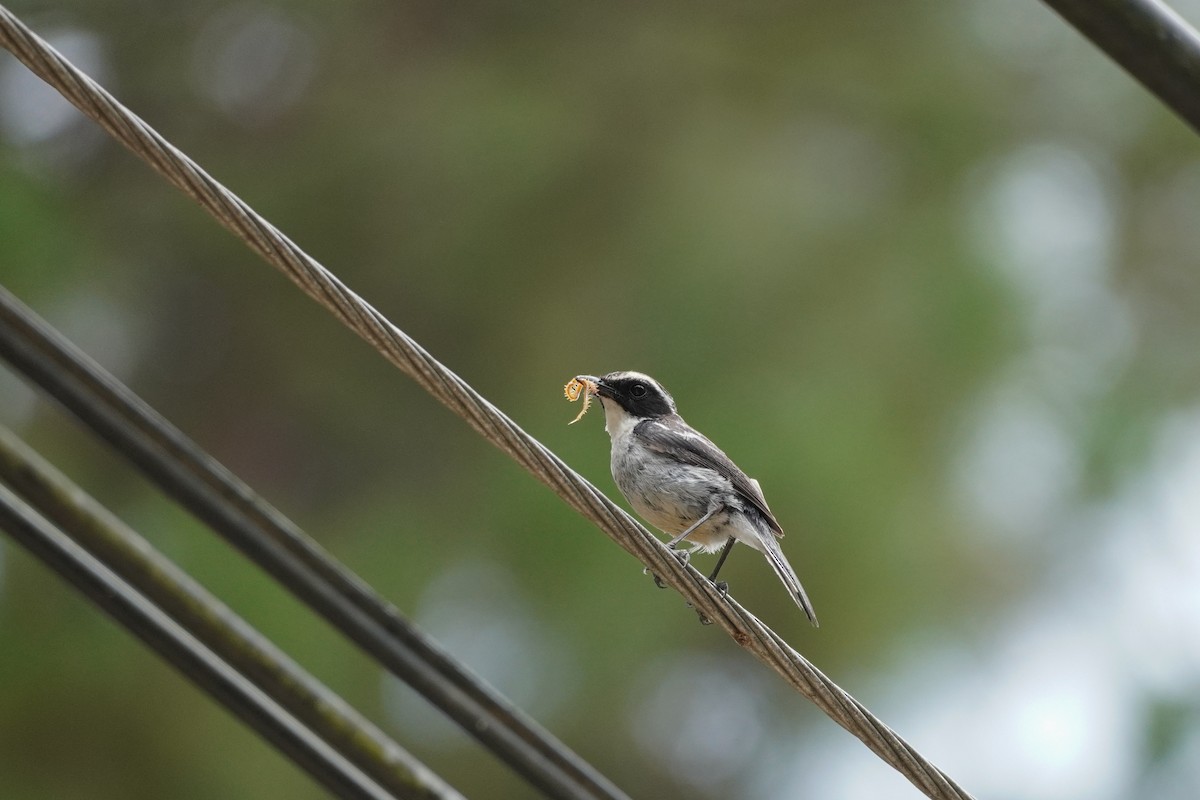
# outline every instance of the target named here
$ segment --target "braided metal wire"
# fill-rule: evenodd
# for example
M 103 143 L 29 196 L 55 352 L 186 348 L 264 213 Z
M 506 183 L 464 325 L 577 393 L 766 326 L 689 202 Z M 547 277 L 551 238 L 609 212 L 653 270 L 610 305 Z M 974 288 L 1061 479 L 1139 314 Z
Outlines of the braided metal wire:
M 167 180 L 194 199 L 264 259 L 285 273 L 290 279 L 442 403 L 468 422 L 479 434 L 503 451 L 687 599 L 699 612 L 721 627 L 735 640 L 931 798 L 963 799 L 971 796 L 735 600 L 721 595 L 701 573 L 679 562 L 663 543 L 381 314 L 241 200 L 27 28 L 8 10 L 0 5 L 0 42 L 29 68 Z

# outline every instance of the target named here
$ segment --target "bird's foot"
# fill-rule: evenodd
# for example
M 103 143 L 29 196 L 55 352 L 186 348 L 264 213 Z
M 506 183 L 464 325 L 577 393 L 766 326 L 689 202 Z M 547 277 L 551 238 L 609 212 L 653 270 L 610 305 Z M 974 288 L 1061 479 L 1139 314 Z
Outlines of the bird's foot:
M 677 550 L 674 545 L 670 545 L 669 549 L 671 553 L 681 565 L 686 567 L 690 562 L 692 551 L 690 550 Z
M 714 587 L 718 593 L 723 598 L 727 598 L 729 593 L 729 584 L 725 581 L 714 581 Z
M 691 556 L 691 551 L 687 550 L 676 550 L 673 546 L 669 546 L 670 553 L 679 562 L 681 566 L 685 567 L 689 564 Z M 649 567 L 644 567 L 643 574 L 649 574 L 653 577 L 655 584 L 658 588 L 666 588 L 666 585 L 659 576 L 651 571 Z
M 667 588 L 667 586 L 658 575 L 650 571 L 650 567 L 645 567 L 643 570 L 643 574 L 648 574 L 652 577 L 655 584 L 658 588 L 663 589 Z
M 694 608 L 693 604 L 689 602 L 684 604 L 689 608 L 695 609 L 699 623 L 706 626 L 714 624 L 712 623 L 714 622 L 701 611 Z

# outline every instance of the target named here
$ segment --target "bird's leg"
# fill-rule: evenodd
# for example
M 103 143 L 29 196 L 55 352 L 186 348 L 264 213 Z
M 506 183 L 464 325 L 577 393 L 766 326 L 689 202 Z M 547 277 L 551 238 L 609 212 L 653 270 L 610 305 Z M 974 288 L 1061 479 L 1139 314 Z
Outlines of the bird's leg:
M 666 545 L 670 550 L 675 551 L 677 544 L 683 540 L 713 516 L 723 505 L 715 504 L 698 520 L 682 532 L 671 539 Z M 689 563 L 691 554 L 701 546 L 697 545 L 689 550 L 673 553 L 684 567 Z M 648 566 L 643 572 L 651 574 L 656 585 L 660 588 L 666 588 L 660 577 L 653 573 L 649 573 Z
M 724 507 L 719 504 L 714 504 L 702 517 L 686 529 L 681 533 L 677 535 L 667 543 L 667 547 L 674 550 L 676 545 L 692 533 L 701 525 L 707 521 L 719 510 Z
M 718 582 L 715 580 L 719 572 L 730 552 L 736 542 L 735 538 L 731 536 L 728 539 L 723 548 L 712 572 L 709 576 L 709 580 L 714 582 L 715 587 L 722 596 L 728 595 L 728 583 L 724 581 Z
M 736 541 L 735 537 L 730 536 L 723 547 L 723 548 L 711 574 L 707 577 L 714 582 L 718 574 Z

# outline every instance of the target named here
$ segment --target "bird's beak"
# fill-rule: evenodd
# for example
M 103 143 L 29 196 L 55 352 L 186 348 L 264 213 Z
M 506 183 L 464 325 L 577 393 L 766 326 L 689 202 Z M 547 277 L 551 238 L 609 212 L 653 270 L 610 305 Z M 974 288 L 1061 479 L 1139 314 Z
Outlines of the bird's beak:
M 609 396 L 606 391 L 607 387 L 603 383 L 601 378 L 590 375 L 577 375 L 576 380 L 585 381 L 590 388 L 588 393 L 598 396 Z

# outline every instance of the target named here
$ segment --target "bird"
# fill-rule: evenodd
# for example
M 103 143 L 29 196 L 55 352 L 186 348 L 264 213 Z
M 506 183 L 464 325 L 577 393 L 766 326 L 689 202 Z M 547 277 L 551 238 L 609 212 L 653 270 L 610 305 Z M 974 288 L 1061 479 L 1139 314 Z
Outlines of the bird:
M 578 375 L 590 394 L 600 399 L 605 415 L 605 428 L 611 439 L 611 472 L 620 492 L 639 515 L 672 538 L 667 545 L 674 550 L 684 541 L 691 545 L 684 557 L 698 551 L 721 554 L 709 579 L 714 581 L 735 542 L 739 541 L 762 553 L 794 601 L 815 627 L 819 625 L 813 606 L 778 542 L 784 532 L 768 506 L 757 480 L 748 477 L 719 447 L 683 420 L 670 393 L 656 380 L 638 371 L 617 371 L 600 376 Z M 727 591 L 727 584 L 719 583 L 720 590 Z

